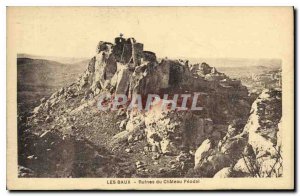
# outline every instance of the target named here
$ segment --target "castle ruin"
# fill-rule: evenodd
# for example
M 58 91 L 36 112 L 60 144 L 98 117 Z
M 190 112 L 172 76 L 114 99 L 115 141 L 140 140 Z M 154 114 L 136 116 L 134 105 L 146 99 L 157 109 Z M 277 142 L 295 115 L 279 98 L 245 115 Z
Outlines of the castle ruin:
M 156 57 L 155 53 L 148 51 L 143 51 L 144 44 L 138 42 L 133 38 L 131 38 L 125 39 L 121 33 L 120 36 L 115 38 L 115 44 L 113 48 L 113 54 L 114 54 L 117 61 L 123 64 L 133 65 L 133 67 L 141 65 L 142 61 L 156 61 Z

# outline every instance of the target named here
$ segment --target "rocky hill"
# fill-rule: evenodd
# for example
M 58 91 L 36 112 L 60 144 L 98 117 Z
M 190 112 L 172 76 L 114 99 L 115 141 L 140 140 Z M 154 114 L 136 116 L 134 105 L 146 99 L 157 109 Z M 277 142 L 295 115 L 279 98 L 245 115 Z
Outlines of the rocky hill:
M 278 124 L 281 117 L 281 112 L 278 108 L 281 102 L 281 92 L 266 91 L 252 104 L 247 88 L 238 80 L 231 79 L 206 63 L 196 64 L 189 64 L 188 61 L 163 59 L 158 61 L 155 53 L 143 50 L 143 44 L 139 43 L 133 38 L 126 39 L 122 37 L 117 37 L 114 43 L 100 41 L 97 46 L 95 56 L 91 58 L 84 73 L 73 83 L 52 94 L 49 99 L 43 98 L 40 103 L 27 118 L 21 118 L 18 125 L 19 135 L 19 154 L 20 176 L 39 177 L 194 177 L 227 177 L 244 176 L 261 177 L 280 176 L 280 147 L 272 147 L 278 143 Z M 170 96 L 202 93 L 197 101 L 197 105 L 202 107 L 202 110 L 167 110 L 163 111 L 155 108 L 146 111 L 128 110 L 127 106 L 120 107 L 115 111 L 100 111 L 98 107 L 99 97 L 105 93 L 111 95 L 106 101 L 110 103 L 115 95 L 120 94 L 133 98 L 137 93 L 143 97 L 153 94 L 161 95 L 162 100 L 165 93 Z M 250 170 L 246 171 L 245 167 L 250 162 Z M 270 168 L 270 163 L 276 166 Z
M 72 64 L 64 64 L 56 61 L 41 59 L 22 58 L 18 57 L 17 62 L 17 76 L 18 106 L 19 110 L 18 111 L 24 114 L 32 111 L 34 107 L 38 105 L 40 99 L 44 97 L 49 98 L 51 94 L 61 88 L 61 87 L 69 85 L 75 81 L 79 76 L 86 68 L 84 64 L 80 64 L 76 63 Z

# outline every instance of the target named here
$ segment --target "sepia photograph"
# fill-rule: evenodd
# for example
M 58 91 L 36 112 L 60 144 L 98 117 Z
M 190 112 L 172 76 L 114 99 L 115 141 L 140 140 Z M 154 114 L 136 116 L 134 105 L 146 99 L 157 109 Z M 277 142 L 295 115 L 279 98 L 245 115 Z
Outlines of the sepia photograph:
M 7 140 L 7 178 L 8 188 L 14 190 L 63 190 L 67 189 L 134 190 L 191 190 L 252 189 L 294 189 L 294 7 L 7 7 Z

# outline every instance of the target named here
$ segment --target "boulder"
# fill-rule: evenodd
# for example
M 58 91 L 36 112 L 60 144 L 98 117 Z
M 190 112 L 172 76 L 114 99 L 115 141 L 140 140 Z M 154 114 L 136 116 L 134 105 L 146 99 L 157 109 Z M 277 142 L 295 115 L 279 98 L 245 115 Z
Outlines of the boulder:
M 45 122 L 48 123 L 52 122 L 53 120 L 54 119 L 50 116 L 48 116 L 45 118 Z
M 245 121 L 240 119 L 235 119 L 228 127 L 226 135 L 219 141 L 218 146 L 218 150 L 223 153 L 231 156 L 233 160 L 235 160 L 239 159 L 248 141 L 248 134 L 242 131 L 245 123 Z
M 227 178 L 231 177 L 232 172 L 232 168 L 230 167 L 226 167 L 217 172 L 214 176 L 214 178 Z
M 203 159 L 207 156 L 208 156 L 210 151 L 212 148 L 211 141 L 209 139 L 205 139 L 207 140 L 203 141 L 199 148 L 196 150 L 195 155 L 195 166 L 197 166 L 202 160 Z
M 135 139 L 131 136 L 136 135 L 138 135 L 142 130 L 140 129 L 141 125 L 142 127 L 143 121 L 138 121 L 137 117 L 136 119 L 135 117 L 134 120 L 129 120 L 126 126 L 126 130 L 119 133 L 113 136 L 109 143 L 109 146 L 113 147 L 114 146 L 127 141 L 129 137 L 132 137 L 132 139 Z
M 121 121 L 120 126 L 119 124 L 120 129 L 125 129 L 126 127 L 127 119 L 125 119 Z
M 128 143 L 132 143 L 134 140 L 134 139 L 133 135 L 129 135 L 127 139 Z
M 239 159 L 235 165 L 234 164 L 233 170 L 237 172 L 240 172 L 250 174 L 254 173 L 251 160 L 247 157 L 242 157 L 244 158 Z
M 145 165 L 146 164 L 140 161 L 137 161 L 136 164 L 137 169 L 140 169 L 144 167 Z
M 46 100 L 46 98 L 44 97 L 40 99 L 40 103 L 44 103 Z
M 33 113 L 34 114 L 38 114 L 41 110 L 42 112 L 43 105 L 42 104 L 34 108 Z
M 208 156 L 197 165 L 196 164 L 194 170 L 197 177 L 212 177 L 219 171 L 223 168 L 228 167 L 230 166 L 232 162 L 231 157 L 227 155 L 222 153 L 217 152 L 215 153 L 210 153 L 210 155 Z

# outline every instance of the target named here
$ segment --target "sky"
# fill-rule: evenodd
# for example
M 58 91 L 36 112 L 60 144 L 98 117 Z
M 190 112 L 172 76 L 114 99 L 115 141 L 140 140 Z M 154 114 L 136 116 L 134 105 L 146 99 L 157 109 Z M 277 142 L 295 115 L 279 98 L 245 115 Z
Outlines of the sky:
M 7 11 L 7 35 L 15 47 L 18 53 L 25 53 L 46 56 L 73 57 L 93 57 L 97 43 L 102 40 L 112 42 L 121 32 L 126 37 L 133 37 L 139 42 L 144 43 L 144 50 L 154 51 L 159 57 L 223 58 L 280 58 L 292 51 L 287 49 L 293 47 L 293 17 L 291 8 L 254 8 L 243 8 L 225 7 L 221 8 L 211 7 L 154 7 L 142 8 L 116 7 L 112 8 L 104 7 L 9 7 Z

